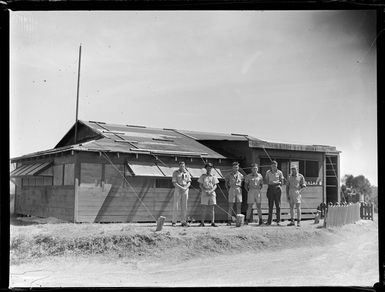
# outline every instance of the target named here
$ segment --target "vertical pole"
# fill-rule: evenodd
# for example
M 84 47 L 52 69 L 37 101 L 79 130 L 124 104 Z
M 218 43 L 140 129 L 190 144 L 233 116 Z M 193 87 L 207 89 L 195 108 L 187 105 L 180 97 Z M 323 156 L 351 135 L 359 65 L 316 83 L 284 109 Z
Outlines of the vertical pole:
M 76 112 L 75 129 L 74 144 L 78 143 L 77 142 L 77 131 L 78 117 L 78 113 L 79 95 L 80 78 L 80 74 L 81 58 L 81 45 L 80 43 L 79 52 L 78 70 L 77 91 L 76 108 Z
M 336 171 L 337 189 L 337 199 L 339 203 L 341 201 L 340 186 L 340 155 L 338 152 L 336 159 L 337 167 Z
M 322 199 L 322 201 L 325 203 L 327 203 L 326 185 L 326 156 L 324 152 L 322 155 L 323 172 L 322 183 L 323 188 Z

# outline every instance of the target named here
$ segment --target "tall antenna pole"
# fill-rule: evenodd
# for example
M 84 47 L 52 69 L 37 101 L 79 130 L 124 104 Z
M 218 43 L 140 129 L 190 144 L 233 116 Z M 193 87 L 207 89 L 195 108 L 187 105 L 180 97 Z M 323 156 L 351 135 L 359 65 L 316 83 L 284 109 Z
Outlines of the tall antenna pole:
M 75 144 L 77 143 L 77 131 L 78 117 L 78 113 L 79 95 L 80 78 L 80 74 L 81 58 L 81 43 L 80 45 L 79 50 L 79 54 L 78 71 L 77 89 L 76 112 L 75 129 L 74 145 Z

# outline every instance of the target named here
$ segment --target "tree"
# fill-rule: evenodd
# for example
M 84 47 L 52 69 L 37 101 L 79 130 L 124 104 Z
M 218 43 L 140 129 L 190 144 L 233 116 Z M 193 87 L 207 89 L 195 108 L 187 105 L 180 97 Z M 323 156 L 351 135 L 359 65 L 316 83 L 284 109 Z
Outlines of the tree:
M 363 175 L 354 176 L 350 174 L 345 174 L 342 180 L 342 181 L 346 186 L 346 187 L 350 189 L 355 193 L 359 194 L 364 195 L 365 198 L 370 198 L 370 200 L 373 200 L 372 195 L 372 191 L 373 189 L 368 179 Z
M 361 175 L 354 177 L 352 182 L 353 188 L 355 191 L 361 194 L 370 196 L 372 192 L 371 184 L 370 184 L 369 180 L 362 175 Z
M 342 180 L 344 184 L 345 184 L 347 188 L 352 188 L 353 186 L 353 184 L 354 176 L 350 174 L 346 174 L 346 176 L 345 174 Z

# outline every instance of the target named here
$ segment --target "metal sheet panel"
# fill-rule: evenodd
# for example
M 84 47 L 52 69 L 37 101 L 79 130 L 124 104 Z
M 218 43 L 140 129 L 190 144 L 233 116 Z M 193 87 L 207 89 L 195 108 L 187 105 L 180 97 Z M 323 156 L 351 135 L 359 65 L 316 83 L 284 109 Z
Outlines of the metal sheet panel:
M 193 167 L 187 167 L 187 169 L 194 179 L 195 178 L 199 178 L 201 175 L 206 173 L 206 172 L 205 168 Z
M 10 175 L 12 177 L 19 176 L 17 175 L 22 172 L 27 168 L 31 166 L 29 165 L 22 165 L 11 172 Z
M 202 144 L 198 142 L 194 139 L 176 131 L 169 129 L 163 129 L 131 126 L 108 124 L 103 123 L 101 128 L 97 123 L 84 122 L 89 126 L 97 130 L 109 140 L 113 143 L 124 149 L 124 152 L 130 152 L 135 150 L 131 148 L 137 148 L 154 153 L 185 156 L 198 156 L 202 155 L 206 157 L 215 158 L 225 158 L 225 157 Z M 106 142 L 104 138 L 96 141 L 99 142 Z M 104 147 L 111 151 L 115 151 L 109 147 Z M 107 146 L 111 146 L 109 142 Z
M 39 162 L 41 163 L 36 163 L 24 165 L 14 170 L 10 175 L 11 177 L 24 176 L 31 176 L 36 175 L 41 171 L 53 163 L 51 162 Z
M 18 174 L 19 176 L 28 175 L 29 172 L 32 171 L 39 166 L 40 166 L 41 163 L 35 163 L 30 165 L 28 166 L 30 167 L 25 168 L 23 171 Z
M 163 174 L 164 172 L 164 176 L 168 177 L 172 177 L 174 171 L 178 169 L 180 167 L 177 165 L 170 165 L 166 166 L 162 164 L 158 163 L 157 165 L 161 171 Z
M 218 174 L 221 178 L 225 178 L 228 174 L 232 172 L 232 166 L 216 166 L 215 169 Z M 239 168 L 239 172 L 245 176 L 248 174 L 241 168 Z
M 130 169 L 131 169 L 135 176 L 145 176 L 160 177 L 164 177 L 164 175 L 154 163 L 138 162 L 127 162 L 128 165 Z
M 47 167 L 53 163 L 51 162 L 43 162 L 45 163 L 40 163 L 40 165 L 32 170 L 31 170 L 26 174 L 29 175 L 35 175 L 42 171 L 43 170 Z

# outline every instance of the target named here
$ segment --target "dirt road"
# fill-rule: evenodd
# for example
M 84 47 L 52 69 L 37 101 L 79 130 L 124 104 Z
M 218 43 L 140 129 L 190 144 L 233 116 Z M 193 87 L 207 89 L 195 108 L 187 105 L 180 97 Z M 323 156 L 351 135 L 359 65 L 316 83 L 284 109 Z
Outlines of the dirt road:
M 35 264 L 23 264 L 11 266 L 11 287 L 68 286 L 172 286 L 298 286 L 318 286 L 327 285 L 350 286 L 373 286 L 378 280 L 378 254 L 377 229 L 373 228 L 364 233 L 357 233 L 336 244 L 264 251 L 260 252 L 245 252 L 237 254 L 223 255 L 180 261 L 173 259 L 159 261 L 150 258 L 139 261 L 124 259 L 114 262 L 102 257 L 72 258 L 54 258 Z M 373 224 L 369 222 L 362 224 Z

